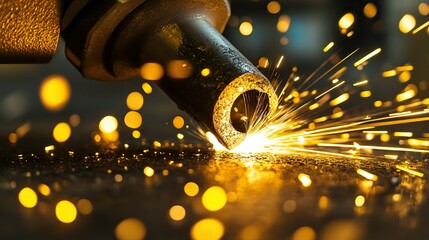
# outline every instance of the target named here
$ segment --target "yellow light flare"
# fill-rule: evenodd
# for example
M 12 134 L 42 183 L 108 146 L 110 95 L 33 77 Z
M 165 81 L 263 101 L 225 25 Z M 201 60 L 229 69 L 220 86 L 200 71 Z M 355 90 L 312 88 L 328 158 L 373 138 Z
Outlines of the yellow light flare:
M 376 16 L 377 12 L 377 8 L 374 3 L 367 3 L 364 8 L 363 10 L 364 14 L 367 18 L 374 18 Z
M 393 69 L 393 70 L 384 71 L 382 74 L 382 76 L 386 78 L 388 77 L 392 77 L 397 75 L 397 71 Z
M 158 63 L 152 62 L 147 63 L 143 64 L 140 70 L 141 75 L 143 79 L 148 80 L 154 81 L 158 80 L 162 78 L 164 74 L 164 70 L 162 66 Z
M 140 240 L 145 238 L 146 234 L 146 228 L 143 222 L 140 220 L 136 218 L 128 218 L 123 220 L 116 226 L 115 231 L 116 238 L 122 240 Z
M 99 143 L 102 139 L 100 135 L 99 134 L 95 134 L 94 137 L 94 141 L 97 143 Z
M 400 72 L 409 71 L 407 72 L 412 71 L 414 70 L 414 66 L 410 65 L 406 64 L 408 65 L 401 66 L 397 66 L 396 69 L 395 67 L 396 71 Z
M 272 1 L 267 4 L 267 9 L 269 13 L 274 14 L 275 14 L 279 13 L 281 9 L 281 5 L 276 1 Z
M 53 130 L 53 136 L 55 140 L 56 141 L 62 143 L 62 142 L 66 142 L 69 138 L 71 134 L 71 127 L 65 122 L 61 122 L 57 124 Z
M 410 80 L 411 78 L 411 73 L 407 71 L 405 71 L 401 73 L 398 78 L 401 83 L 404 83 Z
M 394 136 L 397 137 L 412 137 L 413 135 L 413 133 L 411 132 L 394 132 Z
M 319 123 L 327 121 L 329 118 L 326 116 L 322 116 L 324 117 L 320 117 L 315 119 L 314 120 L 315 123 Z
M 381 107 L 383 104 L 383 102 L 379 100 L 377 101 L 375 101 L 373 105 L 375 106 L 373 107 Z
M 55 146 L 53 145 L 48 145 L 50 146 L 46 146 L 44 149 L 46 153 L 50 153 L 48 152 L 55 150 Z
M 429 26 L 429 21 L 426 22 L 415 29 L 413 30 L 412 34 L 415 34 L 419 32 L 425 28 Z M 429 32 L 429 27 L 428 29 L 428 34 Z
M 377 176 L 362 169 L 357 169 L 357 173 L 365 178 L 369 180 L 376 181 L 378 180 L 378 177 Z
M 413 139 L 409 139 L 407 140 L 407 144 L 409 144 L 411 146 L 428 147 L 429 147 L 429 140 Z
M 36 192 L 32 189 L 28 187 L 25 187 L 20 191 L 18 195 L 18 199 L 22 206 L 23 206 L 26 208 L 32 208 L 36 206 L 38 201 L 38 198 Z
M 10 133 L 8 136 L 9 142 L 13 144 L 17 143 L 18 139 L 19 139 L 18 134 L 14 133 Z
M 126 126 L 130 128 L 135 129 L 140 127 L 142 123 L 142 117 L 140 113 L 135 111 L 130 111 L 125 115 L 124 120 L 124 122 Z
M 315 103 L 309 106 L 309 110 L 314 110 L 318 108 L 319 107 L 319 103 Z
M 175 205 L 170 208 L 169 213 L 170 218 L 175 221 L 180 221 L 184 219 L 186 215 L 186 211 L 182 206 L 178 205 Z
M 110 143 L 114 143 L 114 142 L 118 141 L 119 137 L 119 132 L 115 130 L 115 131 L 107 133 L 102 133 L 102 138 L 100 138 L 100 142 L 101 140 L 102 139 L 106 142 Z
M 138 92 L 131 92 L 127 97 L 126 102 L 127 106 L 130 110 L 134 110 L 136 111 L 141 109 L 144 103 L 144 98 L 142 94 Z
M 358 207 L 362 207 L 365 203 L 365 197 L 361 195 L 360 195 L 356 197 L 355 200 L 355 206 Z
M 299 228 L 292 234 L 292 240 L 315 240 L 316 238 L 316 233 L 314 229 L 308 226 L 303 226 Z
M 147 83 L 143 83 L 142 85 L 142 89 L 145 93 L 149 95 L 150 94 L 152 93 L 153 89 L 151 85 Z
M 334 108 L 334 112 L 331 116 L 332 119 L 337 119 L 343 117 L 345 113 L 344 112 L 343 110 L 342 112 L 340 108 L 340 111 L 335 111 L 335 110 Z
M 429 5 L 426 3 L 420 3 L 418 7 L 419 12 L 422 16 L 426 16 L 429 15 Z
M 343 103 L 348 100 L 350 95 L 348 94 L 350 93 L 345 93 L 336 98 L 329 102 L 330 106 L 336 106 L 342 103 Z
M 280 33 L 284 33 L 287 32 L 290 26 L 291 20 L 289 16 L 284 14 L 279 17 L 277 24 L 277 29 Z
M 397 155 L 393 155 L 387 154 L 383 156 L 387 159 L 393 160 L 397 160 L 399 156 Z
M 177 117 L 174 117 L 173 121 L 173 125 L 176 129 L 180 129 L 183 128 L 183 127 L 185 123 L 184 119 L 182 118 L 184 117 L 179 116 L 175 116 Z
M 405 166 L 397 165 L 395 167 L 400 170 L 411 174 L 422 178 L 424 177 L 424 174 L 420 172 L 413 170 L 412 170 Z
M 182 133 L 178 133 L 176 136 L 179 140 L 183 140 L 184 139 L 184 135 Z
M 76 127 L 80 125 L 80 120 L 81 122 L 80 116 L 77 114 L 72 114 L 69 118 L 69 123 L 72 127 Z
M 104 116 L 99 123 L 99 130 L 103 133 L 110 133 L 116 131 L 117 127 L 118 127 L 118 123 L 117 119 L 113 116 Z
M 190 234 L 191 235 L 191 239 L 196 240 L 217 240 L 221 239 L 224 234 L 225 231 L 224 226 L 219 220 L 212 218 L 206 218 L 204 219 L 199 221 L 192 226 Z
M 40 86 L 39 93 L 40 99 L 44 107 L 48 110 L 53 111 L 57 111 L 62 109 L 66 106 L 70 99 L 71 95 L 71 88 L 69 83 L 67 79 L 62 76 L 57 75 L 53 75 L 48 77 L 43 80 Z
M 253 27 L 251 23 L 249 22 L 242 22 L 239 27 L 239 29 L 240 33 L 244 36 L 248 36 L 252 33 L 253 29 Z
M 211 72 L 209 68 L 205 68 L 201 70 L 201 74 L 204 78 L 205 77 L 209 76 Z
M 370 97 L 372 93 L 370 92 L 372 91 L 366 90 L 368 91 L 364 91 L 360 92 L 360 97 L 365 98 L 366 98 Z
M 404 92 L 397 95 L 396 97 L 396 101 L 399 102 L 400 102 L 413 98 L 416 94 L 415 90 L 411 89 L 410 90 L 404 91 Z
M 155 173 L 154 169 L 148 166 L 146 166 L 143 171 L 144 174 L 148 177 L 152 177 Z
M 354 31 L 351 31 L 347 33 L 346 36 L 350 38 L 352 35 L 353 37 Z
M 58 220 L 63 223 L 70 223 L 74 222 L 77 216 L 77 210 L 74 204 L 69 201 L 65 200 L 61 200 L 63 201 L 58 202 L 55 209 L 55 213 Z
M 41 183 L 43 184 L 39 184 L 38 187 L 37 186 L 39 192 L 44 196 L 49 196 L 51 194 L 51 190 L 50 190 L 49 186 L 46 186 L 48 185 Z
M 158 141 L 154 141 L 153 144 L 154 148 L 159 148 L 163 145 Z
M 191 197 L 192 197 L 197 195 L 199 191 L 199 187 L 196 183 L 192 182 L 187 182 L 189 183 L 185 184 L 184 189 L 185 194 Z
M 263 68 L 267 68 L 269 64 L 269 62 L 268 58 L 264 57 L 261 57 L 258 61 L 258 65 Z
M 376 49 L 365 56 L 356 62 L 354 64 L 355 67 L 357 67 L 368 60 L 376 55 L 381 52 L 381 48 L 378 48 Z
M 133 138 L 137 139 L 141 137 L 141 135 L 140 131 L 136 130 L 135 129 L 132 133 Z
M 405 14 L 400 20 L 398 24 L 399 29 L 402 33 L 406 33 L 405 34 L 409 32 L 415 27 L 416 23 L 415 17 L 410 14 Z
M 77 208 L 80 213 L 84 215 L 88 215 L 92 213 L 93 209 L 93 206 L 91 202 L 87 199 L 80 199 L 77 203 Z
M 303 173 L 299 173 L 298 176 L 299 181 L 301 182 L 304 187 L 309 187 L 312 183 L 311 179 L 309 175 Z
M 323 50 L 324 53 L 325 51 L 325 53 L 329 51 L 334 45 L 334 42 L 331 42 L 327 44 Z
M 279 59 L 277 63 L 276 68 L 279 68 L 282 63 L 284 59 L 284 58 L 283 54 Z M 299 93 L 295 91 L 293 92 L 296 92 L 297 96 L 296 94 L 296 97 L 299 96 Z
M 205 208 L 210 211 L 218 211 L 224 207 L 226 205 L 227 201 L 227 197 L 226 193 L 223 188 L 222 188 L 218 186 L 215 186 L 211 187 L 205 191 L 202 197 L 202 203 Z
M 354 22 L 355 18 L 353 14 L 351 13 L 346 13 L 345 15 L 341 17 L 338 23 L 338 24 L 341 29 L 347 29 L 351 27 Z

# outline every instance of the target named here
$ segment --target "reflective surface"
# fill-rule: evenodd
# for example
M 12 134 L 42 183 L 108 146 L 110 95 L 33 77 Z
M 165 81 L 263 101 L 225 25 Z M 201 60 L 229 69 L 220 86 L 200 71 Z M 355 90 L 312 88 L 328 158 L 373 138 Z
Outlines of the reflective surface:
M 0 235 L 2 239 L 110 239 L 114 238 L 129 239 L 186 239 L 191 237 L 197 239 L 223 238 L 228 239 L 398 239 L 425 239 L 429 233 L 427 226 L 429 222 L 427 195 L 426 175 L 420 177 L 395 167 L 399 163 L 420 173 L 427 174 L 428 165 L 427 156 L 406 157 L 409 161 L 385 159 L 363 160 L 307 154 L 244 154 L 161 151 L 148 150 L 135 152 L 128 150 L 109 152 L 74 152 L 58 150 L 49 153 L 2 156 L 0 175 L 0 213 Z

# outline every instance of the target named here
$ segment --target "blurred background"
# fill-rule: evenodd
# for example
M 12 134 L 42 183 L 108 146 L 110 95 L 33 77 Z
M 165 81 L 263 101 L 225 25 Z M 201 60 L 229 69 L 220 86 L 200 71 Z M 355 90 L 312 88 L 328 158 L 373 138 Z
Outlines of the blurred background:
M 300 75 L 307 76 L 332 54 L 346 54 L 358 48 L 364 53 L 368 53 L 374 49 L 381 48 L 382 52 L 361 71 L 348 72 L 348 78 L 352 81 L 371 79 L 371 89 L 374 97 L 365 99 L 371 109 L 373 101 L 394 98 L 395 94 L 402 89 L 404 82 L 411 83 L 418 88 L 417 96 L 423 98 L 427 95 L 429 60 L 429 29 L 427 25 L 429 10 L 428 3 L 420 0 L 389 1 L 285 0 L 283 1 L 231 0 L 232 15 L 223 35 L 257 66 L 262 56 L 273 62 L 277 61 L 281 55 L 285 57 L 282 66 L 278 71 L 281 77 L 287 78 L 293 67 L 297 67 Z M 57 142 L 53 135 L 53 130 L 61 122 L 66 123 L 72 132 L 66 144 L 81 147 L 94 144 L 100 136 L 99 123 L 106 116 L 114 116 L 118 123 L 118 141 L 136 145 L 147 144 L 152 145 L 154 140 L 162 143 L 166 140 L 172 143 L 183 141 L 205 143 L 199 138 L 194 136 L 196 127 L 188 116 L 177 108 L 175 104 L 152 82 L 137 78 L 129 81 L 109 83 L 84 79 L 66 58 L 64 52 L 64 42 L 60 41 L 55 57 L 47 64 L 0 65 L 0 149 L 38 149 Z M 61 92 L 63 99 L 49 107 L 49 93 L 55 84 L 59 84 L 54 92 Z M 126 124 L 124 117 L 132 109 L 140 114 L 143 120 Z M 396 67 L 410 65 L 414 68 L 405 75 L 388 72 Z M 127 106 L 127 97 L 138 104 L 133 107 Z M 173 124 L 173 119 L 178 116 L 178 124 Z M 325 52 L 330 42 L 335 43 Z M 181 123 L 180 116 L 184 119 L 184 127 Z M 416 32 L 425 22 L 426 26 Z M 43 97 L 48 98 L 43 105 Z M 269 75 L 270 70 L 263 72 Z

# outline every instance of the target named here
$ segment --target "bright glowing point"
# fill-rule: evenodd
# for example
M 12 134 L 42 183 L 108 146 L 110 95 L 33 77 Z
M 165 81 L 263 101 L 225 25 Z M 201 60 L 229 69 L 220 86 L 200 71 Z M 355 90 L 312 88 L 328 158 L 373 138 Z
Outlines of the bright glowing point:
M 357 196 L 355 199 L 355 203 L 356 207 L 362 207 L 364 205 L 365 201 L 365 197 L 361 195 Z
M 299 181 L 301 182 L 304 187 L 309 187 L 312 183 L 310 176 L 306 174 L 302 173 L 301 172 L 298 176 Z
M 357 67 L 368 60 L 376 55 L 381 52 L 381 48 L 378 48 L 376 49 L 361 59 L 354 63 L 354 66 Z
M 146 234 L 146 228 L 143 222 L 138 219 L 134 218 L 127 218 L 122 221 L 116 226 L 115 231 L 116 238 L 122 240 L 122 239 L 127 240 L 140 240 L 145 238 Z
M 26 208 L 31 208 L 35 207 L 38 201 L 38 199 L 35 191 L 30 188 L 26 187 L 19 192 L 18 197 L 20 204 Z
M 56 125 L 53 131 L 53 136 L 56 141 L 61 143 L 67 141 L 69 138 L 71 134 L 71 130 L 70 126 L 66 123 L 65 122 L 61 122 Z
M 70 202 L 66 200 L 61 200 L 63 201 L 58 202 L 55 209 L 55 213 L 59 221 L 60 221 L 64 223 L 71 223 L 76 220 L 77 214 L 77 210 L 73 203 Z
M 333 100 L 329 103 L 331 107 L 332 106 L 335 106 L 340 104 L 348 100 L 350 95 L 348 94 L 350 93 L 345 93 L 341 95 Z
M 357 169 L 357 173 L 362 176 L 369 180 L 376 181 L 378 180 L 378 177 L 377 176 L 362 169 Z
M 269 62 L 268 58 L 264 57 L 261 57 L 258 61 L 258 65 L 263 68 L 267 68 L 269 64 Z
M 147 177 L 151 177 L 153 176 L 155 172 L 153 171 L 155 170 L 148 166 L 144 168 L 143 172 Z
M 272 1 L 267 4 L 267 9 L 269 13 L 273 14 L 277 14 L 281 9 L 281 5 L 276 1 Z
M 196 183 L 192 182 L 188 182 L 184 187 L 184 190 L 185 194 L 191 197 L 192 197 L 197 195 L 199 191 L 199 187 Z
M 162 66 L 158 63 L 146 63 L 144 64 L 143 64 L 140 70 L 142 78 L 148 80 L 158 80 L 162 78 L 164 74 L 164 70 Z
M 176 137 L 180 140 L 183 140 L 184 139 L 184 135 L 180 133 L 178 133 Z
M 106 133 L 110 133 L 116 130 L 118 126 L 118 122 L 116 118 L 112 116 L 106 116 L 100 121 L 99 126 L 99 128 L 101 132 Z
M 49 196 L 51 194 L 51 190 L 50 190 L 49 186 L 48 186 L 45 184 L 39 184 L 38 187 L 38 191 L 44 196 Z
M 415 26 L 416 25 L 416 21 L 414 17 L 415 16 L 413 16 L 409 14 L 406 14 L 400 19 L 399 24 L 399 30 L 403 33 L 407 33 L 411 31 Z
M 251 34 L 253 30 L 253 27 L 251 23 L 249 22 L 243 22 L 242 24 L 241 22 L 239 29 L 240 33 L 244 36 L 247 36 Z
M 394 132 L 394 136 L 397 137 L 412 137 L 413 135 L 413 133 L 411 132 Z
M 69 83 L 67 79 L 62 76 L 54 75 L 55 76 L 50 76 L 43 80 L 40 86 L 39 95 L 40 95 L 40 99 L 45 108 L 52 111 L 57 111 L 63 109 L 68 103 L 71 96 L 71 88 Z
M 367 90 L 369 91 L 364 91 L 360 92 L 360 96 L 363 98 L 367 98 L 371 96 L 371 91 Z
M 142 123 L 142 117 L 140 113 L 135 111 L 130 111 L 125 115 L 124 120 L 124 122 L 126 126 L 130 128 L 135 129 L 140 127 Z
M 323 50 L 323 52 L 327 52 L 334 46 L 334 42 L 330 42 Z
M 364 8 L 364 14 L 367 18 L 371 18 L 375 17 L 375 16 L 377 13 L 377 8 L 374 3 L 367 3 Z
M 339 20 L 338 24 L 341 29 L 348 29 L 353 24 L 355 19 L 353 14 L 352 13 L 348 13 L 346 14 Z
M 150 84 L 146 83 L 143 83 L 142 86 L 142 90 L 147 94 L 151 94 L 153 90 Z
M 396 165 L 396 168 L 400 170 L 411 174 L 422 178 L 424 177 L 424 173 L 419 172 L 414 170 L 412 170 L 407 167 L 399 165 Z
M 183 207 L 179 205 L 174 205 L 176 206 L 171 207 L 169 211 L 169 215 L 172 220 L 176 221 L 180 221 L 184 219 L 186 215 L 186 211 Z
M 224 234 L 224 225 L 219 221 L 215 219 L 211 218 L 208 218 L 201 220 L 193 225 L 192 229 L 190 234 L 192 239 L 197 240 L 217 240 L 221 239 Z
M 179 116 L 175 116 L 177 117 L 174 117 L 173 121 L 173 125 L 176 129 L 180 129 L 184 126 L 185 122 L 183 118 L 184 117 Z
M 137 139 L 141 137 L 141 135 L 140 131 L 136 130 L 135 129 L 132 133 L 133 138 Z
M 396 101 L 399 102 L 400 102 L 413 98 L 416 94 L 415 90 L 411 89 L 409 90 L 404 92 L 397 95 L 396 97 Z
M 279 18 L 277 25 L 277 30 L 282 33 L 283 33 L 287 32 L 290 26 L 291 21 L 289 16 L 287 15 L 281 15 Z
M 202 201 L 203 205 L 207 210 L 212 211 L 217 211 L 223 208 L 227 202 L 227 197 L 226 193 L 223 188 L 222 188 L 218 186 L 213 186 L 206 190 L 202 197 Z
M 126 100 L 127 107 L 131 110 L 137 110 L 141 109 L 144 103 L 144 100 L 143 95 L 138 92 L 131 92 L 128 96 Z
M 209 74 L 210 76 L 210 69 L 208 68 L 203 68 L 205 69 L 201 70 L 201 75 L 204 77 L 208 76 Z

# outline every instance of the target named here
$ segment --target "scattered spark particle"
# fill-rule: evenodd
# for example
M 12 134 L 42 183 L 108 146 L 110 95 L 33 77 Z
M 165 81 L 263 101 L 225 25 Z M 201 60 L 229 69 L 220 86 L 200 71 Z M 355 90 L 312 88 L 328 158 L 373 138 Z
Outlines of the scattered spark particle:
M 264 57 L 262 57 L 258 60 L 258 64 L 260 67 L 267 68 L 269 64 L 269 62 L 268 58 Z
M 392 200 L 395 202 L 397 202 L 401 201 L 402 197 L 401 194 L 393 194 L 392 196 Z
M 182 133 L 178 133 L 176 137 L 180 140 L 183 140 L 184 139 L 184 135 Z
M 184 187 L 184 190 L 185 194 L 191 197 L 192 197 L 197 195 L 199 191 L 199 187 L 196 183 L 192 182 L 188 182 Z
M 364 8 L 363 10 L 364 14 L 367 18 L 374 18 L 376 16 L 377 12 L 377 8 L 374 3 L 367 3 Z
M 365 203 L 365 197 L 361 195 L 357 196 L 355 199 L 355 203 L 356 207 L 362 207 Z
M 389 155 L 387 154 L 383 156 L 387 159 L 396 160 L 397 160 L 399 156 L 397 155 Z
M 335 106 L 340 104 L 348 100 L 350 95 L 348 94 L 350 93 L 345 93 L 336 98 L 329 102 L 330 106 Z
M 222 188 L 218 186 L 214 186 L 212 187 L 211 187 L 205 191 L 202 197 L 202 203 L 205 208 L 210 211 L 218 211 L 224 207 L 227 202 L 227 197 L 226 193 L 223 188 Z
M 239 27 L 239 29 L 240 33 L 244 36 L 247 36 L 251 34 L 253 30 L 253 27 L 251 23 L 249 22 L 242 22 Z
M 402 66 L 398 66 L 396 67 L 396 71 L 400 72 L 409 71 L 407 72 L 412 71 L 414 70 L 414 66 L 410 65 L 406 65 Z
M 117 239 L 144 239 L 146 235 L 146 228 L 144 224 L 141 220 L 134 218 L 128 218 L 123 220 L 116 226 L 115 230 L 115 234 Z
M 104 133 L 110 133 L 116 130 L 118 126 L 118 122 L 116 118 L 112 116 L 105 116 L 99 123 L 99 130 Z
M 48 185 L 41 183 L 43 184 L 39 184 L 38 187 L 38 191 L 44 196 L 49 196 L 51 194 L 51 190 L 50 190 L 49 186 L 46 186 Z
M 276 68 L 279 68 L 283 61 L 284 57 L 283 54 L 278 61 L 278 62 L 276 66 Z
M 57 124 L 53 130 L 53 136 L 56 141 L 61 143 L 67 141 L 69 138 L 71 134 L 71 127 L 65 122 L 61 122 Z
M 354 64 L 355 68 L 356 67 L 360 65 L 376 55 L 381 52 L 381 48 L 378 48 L 376 49 L 362 58 L 356 62 Z
M 406 91 L 402 93 L 401 93 L 396 96 L 396 101 L 399 102 L 400 102 L 413 98 L 416 94 L 415 90 L 411 89 Z
M 355 31 L 351 31 L 347 33 L 346 36 L 349 37 L 353 36 L 354 32 Z
M 360 97 L 365 98 L 367 98 L 371 96 L 371 91 L 367 90 L 368 91 L 364 91 L 360 92 Z
M 284 36 L 283 35 L 280 39 L 280 44 L 284 46 L 288 44 L 289 42 L 288 38 Z
M 127 106 L 130 110 L 134 110 L 136 111 L 141 109 L 144 103 L 144 99 L 142 94 L 138 92 L 131 92 L 127 97 L 126 102 Z
M 353 14 L 351 13 L 347 13 L 343 16 L 342 16 L 338 23 L 339 27 L 342 29 L 347 29 L 351 27 L 354 22 L 355 19 Z
M 368 83 L 368 80 L 362 80 L 364 81 L 357 82 L 352 85 L 354 86 L 359 86 L 364 85 Z
M 395 151 L 412 152 L 429 153 L 429 150 L 417 149 L 408 148 L 396 147 L 373 146 L 365 145 L 360 145 L 360 148 L 363 149 L 381 150 L 390 151 Z M 324 143 L 320 143 L 316 144 L 319 146 L 330 147 L 349 148 L 353 148 L 354 146 L 355 145 L 346 144 L 342 144 Z M 382 134 L 381 136 L 382 136 L 386 134 Z M 385 135 L 389 136 L 388 134 Z
M 425 22 L 425 23 L 421 25 L 412 32 L 412 34 L 415 34 L 419 32 L 423 29 L 429 26 L 429 21 Z
M 407 71 L 405 71 L 401 73 L 398 78 L 400 79 L 398 80 L 402 83 L 404 83 L 410 80 L 411 78 L 411 73 Z
M 170 208 L 169 213 L 170 218 L 175 221 L 180 221 L 184 219 L 186 215 L 186 211 L 182 206 L 178 205 L 175 205 Z
M 272 1 L 267 4 L 267 9 L 269 13 L 274 14 L 275 14 L 279 13 L 281 9 L 281 5 L 276 1 Z
M 184 117 L 179 116 L 175 116 L 177 117 L 174 117 L 173 121 L 173 125 L 176 129 L 180 129 L 184 126 L 185 122 L 183 118 Z
M 69 83 L 67 79 L 62 76 L 57 75 L 53 75 L 48 77 L 44 79 L 40 86 L 39 94 L 41 102 L 46 109 L 53 111 L 57 111 L 63 109 L 68 103 L 71 96 L 71 88 Z
M 312 183 L 310 176 L 306 174 L 302 173 L 301 172 L 298 176 L 299 181 L 301 182 L 304 187 L 309 187 Z
M 210 70 L 209 68 L 205 68 L 201 70 L 201 75 L 204 77 L 209 76 L 211 71 Z
M 314 110 L 318 108 L 319 106 L 319 104 L 317 103 L 315 103 L 309 106 L 309 110 Z
M 398 26 L 399 24 L 399 30 L 403 33 L 407 33 L 411 31 L 415 26 L 416 25 L 416 21 L 414 17 L 410 14 L 405 14 L 400 20 Z
M 145 82 L 145 83 L 142 84 L 142 90 L 147 94 L 151 94 L 153 90 L 150 84 L 149 84 Z
M 74 222 L 77 216 L 77 210 L 74 204 L 69 201 L 65 200 L 61 200 L 63 201 L 58 202 L 55 209 L 55 213 L 58 220 L 64 223 L 70 223 Z
M 394 132 L 394 136 L 399 137 L 412 137 L 413 135 L 413 133 L 411 132 Z
M 340 86 L 346 82 L 344 81 L 341 82 L 332 87 L 326 91 L 317 96 L 315 99 L 318 99 L 325 95 L 334 89 L 339 87 Z
M 424 177 L 424 174 L 420 172 L 413 170 L 410 169 L 404 166 L 398 165 L 395 166 L 395 167 L 400 170 L 411 174 L 422 178 Z
M 381 107 L 383 104 L 383 102 L 379 100 L 378 100 L 376 101 L 375 101 L 373 105 L 375 106 L 373 107 Z
M 126 126 L 130 128 L 135 129 L 140 127 L 142 123 L 142 117 L 140 113 L 135 111 L 130 111 L 125 115 L 124 120 L 124 122 Z
M 93 206 L 91 202 L 87 199 L 80 199 L 77 203 L 77 208 L 80 213 L 84 215 L 88 215 L 92 213 L 93 209 Z
M 382 74 L 382 76 L 386 78 L 388 77 L 392 77 L 397 75 L 397 71 L 395 70 L 387 70 L 389 71 L 384 71 Z
M 155 172 L 154 169 L 148 166 L 144 168 L 143 172 L 147 177 L 151 177 L 153 176 Z
M 23 206 L 26 208 L 32 208 L 36 206 L 38 201 L 38 199 L 35 191 L 27 186 L 20 191 L 18 195 L 18 199 L 22 206 Z
M 428 140 L 414 139 L 408 139 L 407 142 L 408 145 L 412 146 L 429 147 L 429 142 Z
M 298 228 L 293 234 L 291 239 L 294 240 L 315 240 L 316 238 L 316 233 L 314 229 L 308 226 L 305 226 Z
M 192 226 L 190 234 L 192 239 L 197 240 L 216 240 L 221 239 L 224 234 L 225 231 L 224 226 L 219 220 L 211 218 L 206 218 L 204 219 L 199 221 Z
M 55 150 L 55 146 L 53 145 L 48 145 L 50 146 L 46 146 L 44 149 L 46 153 L 50 153 L 48 152 Z
M 280 33 L 284 33 L 287 32 L 290 26 L 291 20 L 289 16 L 284 14 L 279 17 L 277 24 L 277 29 Z
M 137 139 L 141 137 L 141 135 L 140 131 L 136 130 L 135 129 L 132 133 L 133 138 Z
M 141 75 L 143 79 L 147 80 L 151 80 L 155 81 L 160 79 L 162 78 L 164 74 L 164 70 L 162 66 L 158 63 L 150 62 L 151 63 L 147 63 L 143 64 L 140 70 Z
M 162 146 L 160 142 L 158 141 L 154 141 L 153 144 L 154 148 L 160 148 Z
M 377 176 L 362 169 L 357 169 L 357 173 L 365 178 L 369 180 L 376 181 L 378 180 L 378 177 Z
M 331 42 L 327 44 L 328 45 L 324 47 L 326 48 L 323 49 L 323 53 L 324 51 L 325 53 L 329 51 L 334 45 L 334 42 Z
M 363 131 L 363 133 L 374 134 L 385 134 L 389 132 L 387 131 L 373 131 L 365 130 L 367 131 Z

